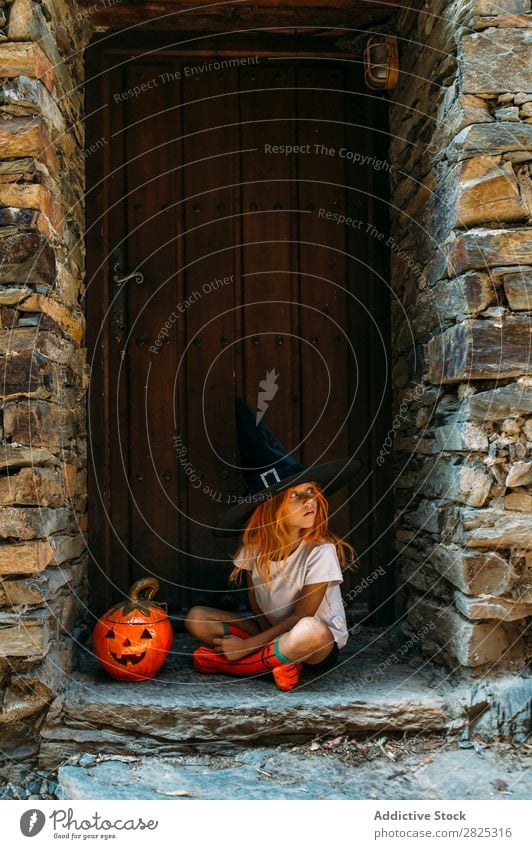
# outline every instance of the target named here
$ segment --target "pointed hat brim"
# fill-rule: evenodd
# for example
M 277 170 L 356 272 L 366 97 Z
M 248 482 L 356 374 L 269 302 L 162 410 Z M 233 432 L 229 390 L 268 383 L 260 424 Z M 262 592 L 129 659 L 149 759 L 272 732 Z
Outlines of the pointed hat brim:
M 330 462 L 302 470 L 254 494 L 240 497 L 239 502 L 224 514 L 212 530 L 214 536 L 223 537 L 234 536 L 243 532 L 250 517 L 257 506 L 290 487 L 313 481 L 318 483 L 324 494 L 328 497 L 341 488 L 362 468 L 363 464 L 361 460 L 356 458 L 349 458 Z

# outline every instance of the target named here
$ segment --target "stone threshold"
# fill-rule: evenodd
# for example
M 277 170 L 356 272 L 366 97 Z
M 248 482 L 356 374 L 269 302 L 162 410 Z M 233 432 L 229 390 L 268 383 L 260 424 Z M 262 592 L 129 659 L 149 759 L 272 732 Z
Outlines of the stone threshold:
M 254 746 L 309 740 L 317 736 L 346 734 L 459 732 L 467 738 L 469 723 L 485 712 L 488 701 L 481 684 L 455 681 L 448 670 L 427 662 L 417 654 L 396 660 L 399 646 L 387 632 L 365 630 L 351 636 L 336 668 L 322 675 L 305 672 L 298 688 L 286 694 L 277 689 L 270 674 L 250 679 L 240 679 L 217 675 L 202 675 L 192 668 L 191 651 L 198 644 L 187 635 L 177 635 L 168 661 L 154 680 L 130 683 L 113 681 L 103 671 L 87 649 L 83 651 L 78 671 L 70 677 L 61 695 L 54 702 L 41 733 L 41 766 L 53 770 L 68 757 L 88 753 L 168 756 L 174 753 L 221 750 L 235 745 Z M 530 682 L 513 677 L 514 687 L 527 688 Z M 520 690 L 513 698 L 518 710 L 523 695 Z

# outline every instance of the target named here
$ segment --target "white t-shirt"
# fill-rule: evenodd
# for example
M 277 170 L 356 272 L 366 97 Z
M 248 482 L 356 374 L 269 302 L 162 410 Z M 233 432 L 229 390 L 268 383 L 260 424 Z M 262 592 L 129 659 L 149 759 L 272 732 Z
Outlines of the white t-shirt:
M 290 616 L 294 611 L 297 602 L 301 597 L 305 585 L 328 582 L 326 593 L 315 615 L 324 621 L 331 630 L 340 649 L 347 643 L 348 634 L 345 611 L 340 589 L 343 578 L 335 547 L 332 543 L 309 543 L 303 540 L 289 556 L 283 566 L 283 561 L 270 561 L 270 576 L 266 583 L 257 572 L 256 567 L 257 549 L 254 549 L 251 558 L 244 564 L 244 546 L 239 550 L 234 561 L 235 566 L 250 571 L 256 599 L 261 610 L 273 625 Z

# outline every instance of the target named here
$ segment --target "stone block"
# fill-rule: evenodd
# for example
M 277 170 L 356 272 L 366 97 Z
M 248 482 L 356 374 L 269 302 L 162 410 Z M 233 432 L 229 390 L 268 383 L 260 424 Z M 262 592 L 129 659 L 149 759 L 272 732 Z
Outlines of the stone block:
M 48 542 L 50 543 L 52 550 L 51 560 L 49 561 L 51 565 L 60 565 L 66 561 L 79 557 L 86 550 L 86 541 L 83 536 L 79 534 L 75 536 L 59 535 L 55 535 L 49 538 Z
M 500 323 L 488 321 L 467 321 L 456 325 L 431 339 L 428 344 L 429 372 L 430 380 L 434 383 L 446 383 L 461 382 L 473 379 L 497 379 L 517 376 L 528 373 L 530 365 L 531 327 L 529 318 L 522 316 L 509 316 Z
M 35 351 L 55 363 L 66 365 L 82 380 L 84 373 L 84 361 L 83 352 L 76 348 L 72 342 L 53 332 L 42 330 L 37 327 L 26 328 L 17 327 L 10 329 L 0 330 L 0 356 L 5 356 L 8 352 L 19 354 L 30 351 Z M 2 295 L 0 289 L 0 301 Z
M 45 126 L 38 117 L 14 117 L 0 121 L 0 147 L 3 157 L 8 158 L 33 157 L 38 161 L 45 164 L 51 176 L 55 178 L 60 174 L 60 168 L 59 161 L 55 153 L 54 147 Z
M 448 604 L 452 602 L 452 593 L 449 588 L 434 569 L 428 564 L 424 562 L 420 564 L 401 558 L 402 566 L 400 576 L 401 584 L 407 583 L 414 587 L 418 592 L 427 593 L 431 596 L 435 596 Z
M 440 543 L 433 550 L 430 556 L 430 562 L 439 573 L 451 583 L 467 595 L 476 595 L 487 594 L 496 596 L 509 593 L 521 580 L 520 576 L 508 561 L 495 552 L 471 553 L 456 545 Z
M 437 107 L 435 133 L 441 130 L 443 125 L 451 134 L 451 138 L 465 127 L 475 123 L 489 123 L 494 120 L 485 101 L 481 98 L 471 95 L 465 95 L 457 91 L 456 84 L 451 85 Z M 401 123 L 400 119 L 395 131 L 399 131 Z M 446 147 L 440 141 L 439 147 Z
M 529 265 L 512 269 L 508 269 L 500 274 L 509 306 L 513 310 L 532 310 L 532 269 Z
M 471 269 L 485 270 L 489 267 L 506 266 L 519 266 L 526 265 L 532 254 L 532 228 L 516 228 L 508 230 L 473 229 L 464 234 L 457 237 L 450 245 L 447 257 L 447 271 L 449 277 L 456 277 Z
M 42 213 L 43 217 L 48 221 L 52 231 L 62 235 L 64 223 L 62 208 L 50 190 L 43 185 L 33 184 L 28 185 L 8 184 L 4 185 L 0 184 L 0 205 L 35 209 Z
M 519 108 L 511 105 L 507 105 L 497 109 L 494 112 L 494 116 L 497 121 L 506 121 L 515 122 L 519 121 Z
M 516 598 L 520 601 L 530 604 L 532 603 L 532 585 L 529 585 L 517 588 L 515 592 Z
M 82 416 L 79 411 L 66 409 L 58 405 L 42 401 L 20 401 L 6 404 L 4 414 L 4 431 L 6 436 L 16 442 L 36 448 L 45 447 L 56 450 L 65 447 L 71 439 L 77 436 L 83 427 Z
M 465 507 L 461 509 L 462 531 L 462 540 L 468 548 L 515 548 L 528 549 L 532 548 L 531 520 L 527 514 L 514 514 L 499 510 L 491 509 L 472 509 Z
M 502 597 L 488 596 L 480 598 L 469 597 L 459 592 L 455 592 L 454 599 L 457 608 L 462 615 L 471 620 L 478 620 L 495 619 L 505 621 L 515 621 L 526 617 L 532 614 L 532 605 L 519 601 Z
M 0 106 L 7 107 L 7 112 L 12 108 L 18 110 L 22 108 L 37 115 L 56 136 L 57 144 L 62 147 L 64 143 L 63 136 L 66 124 L 64 116 L 55 101 L 41 81 L 23 75 L 15 78 L 4 80 L 0 86 Z
M 11 41 L 30 42 L 38 42 L 43 52 L 50 61 L 54 71 L 54 81 L 66 96 L 64 100 L 64 110 L 68 109 L 70 104 L 66 101 L 70 100 L 77 105 L 79 96 L 72 76 L 70 72 L 70 66 L 76 58 L 76 53 L 72 54 L 74 49 L 70 43 L 65 55 L 69 58 L 71 62 L 64 62 L 58 48 L 56 35 L 50 32 L 47 19 L 41 9 L 41 5 L 30 0 L 13 0 L 9 21 L 8 36 Z M 65 21 L 58 21 L 59 33 L 64 27 Z M 65 13 L 67 19 L 73 15 L 69 8 Z
M 530 11 L 530 0 L 474 0 L 472 6 L 472 15 L 491 15 L 495 16 L 503 14 L 508 14 L 526 12 Z
M 24 76 L 40 79 L 48 90 L 52 92 L 54 84 L 53 68 L 51 63 L 37 43 L 6 43 L 0 44 L 0 77 L 9 78 Z
M 81 343 L 85 331 L 84 322 L 81 315 L 75 315 L 71 309 L 48 297 L 38 294 L 31 294 L 18 308 L 24 312 L 40 312 L 51 317 L 72 340 L 78 345 Z
M 411 510 L 402 514 L 404 521 L 407 526 L 413 526 L 428 533 L 439 534 L 443 531 L 447 530 L 448 526 L 452 521 L 450 518 L 450 512 L 446 506 L 427 499 L 422 499 L 413 511 Z
M 504 509 L 506 510 L 527 513 L 532 513 L 532 494 L 525 489 L 518 489 L 504 497 Z M 532 526 L 532 518 L 531 520 L 531 528 Z
M 0 358 L 1 398 L 6 399 L 18 396 L 41 398 L 48 398 L 51 394 L 60 390 L 65 383 L 73 384 L 73 377 L 67 368 L 51 362 L 36 351 L 32 352 L 15 353 Z
M 13 606 L 26 605 L 43 605 L 51 601 L 59 591 L 69 584 L 74 583 L 74 570 L 67 567 L 60 568 L 46 569 L 38 575 L 23 579 L 15 580 L 11 579 L 3 581 L 3 587 L 8 604 Z
M 4 470 L 12 468 L 19 468 L 29 466 L 51 466 L 59 464 L 59 460 L 50 452 L 44 449 L 35 449 L 9 445 L 0 445 L 0 470 Z
M 441 152 L 446 149 L 452 139 L 466 127 L 478 123 L 482 124 L 493 122 L 494 120 L 485 101 L 473 95 L 460 94 L 455 97 L 453 89 L 453 99 L 450 105 L 445 103 L 440 104 L 433 133 L 427 144 L 427 150 L 435 157 L 441 156 Z
M 41 182 L 45 183 L 49 178 L 48 172 L 45 166 L 33 157 L 22 157 L 22 158 L 0 161 L 0 183 L 24 183 Z
M 419 294 L 411 318 L 415 333 L 419 336 L 425 335 L 428 331 L 440 326 L 442 322 L 454 320 L 458 314 L 470 314 L 475 315 L 497 302 L 496 290 L 488 274 L 472 271 L 460 277 L 450 280 L 442 280 L 432 287 L 424 289 Z
M 532 461 L 518 462 L 511 466 L 508 472 L 505 485 L 508 487 L 515 487 L 532 485 Z
M 435 428 L 434 433 L 435 438 L 433 448 L 434 452 L 447 451 L 477 451 L 484 452 L 488 450 L 489 443 L 487 434 L 483 428 L 474 423 L 465 421 L 457 421 L 450 424 L 441 426 Z
M 38 679 L 31 675 L 16 674 L 12 677 L 11 682 L 5 693 L 1 721 L 4 726 L 14 726 L 20 736 L 26 720 L 33 717 L 35 722 L 35 715 L 44 711 L 51 700 L 53 695 Z M 38 734 L 37 729 L 28 723 L 27 732 L 38 744 Z
M 9 287 L 0 289 L 0 306 L 16 306 L 17 304 L 31 293 L 31 289 L 27 287 Z
M 508 635 L 501 624 L 472 622 L 448 606 L 442 606 L 431 601 L 416 597 L 411 602 L 408 611 L 408 620 L 411 628 L 420 629 L 428 622 L 433 622 L 436 626 L 426 633 L 423 639 L 423 651 L 432 656 L 438 653 L 447 660 L 456 661 L 464 667 L 476 667 L 507 660 L 518 652 L 520 646 L 512 645 Z
M 63 265 L 59 264 L 57 268 L 56 285 L 55 289 L 57 296 L 65 305 L 73 307 L 78 306 L 79 295 L 82 290 L 83 282 L 80 275 L 75 275 Z
M 55 280 L 56 265 L 53 249 L 44 237 L 40 233 L 30 232 L 14 233 L 6 226 L 5 235 L 0 231 L 0 252 L 2 256 L 2 262 L 0 266 L 0 284 L 19 284 L 26 286 L 42 284 L 52 287 Z
M 40 41 L 47 32 L 49 34 L 45 18 L 38 4 L 32 0 L 13 0 L 11 7 L 7 34 L 10 41 Z
M 452 229 L 464 229 L 472 226 L 494 221 L 507 222 L 523 220 L 527 218 L 528 212 L 520 194 L 518 183 L 510 162 L 499 165 L 492 156 L 478 156 L 461 162 L 452 169 L 449 180 L 457 183 L 455 212 L 451 224 Z
M 52 225 L 48 217 L 44 214 L 39 211 L 37 213 L 35 221 L 37 230 L 43 234 L 47 239 L 57 240 L 58 232 Z
M 25 614 L 17 614 L 0 612 L 0 657 L 22 657 L 26 659 L 39 659 L 45 656 L 49 643 L 48 611 L 37 611 Z
M 526 672 L 522 674 L 515 674 L 517 670 L 512 670 L 503 675 L 481 677 L 474 682 L 466 703 L 466 708 L 475 734 L 482 740 L 498 739 L 513 740 L 517 743 L 527 741 L 530 736 L 530 679 Z M 492 791 L 488 791 L 482 798 L 489 798 L 493 796 Z M 507 783 L 508 787 L 512 786 L 513 782 L 511 778 Z M 472 781 L 475 791 L 479 785 Z M 490 787 L 501 786 L 493 783 Z M 490 780 L 494 782 L 495 775 Z
M 44 660 L 32 670 L 31 675 L 27 674 L 25 678 L 31 680 L 38 680 L 53 693 L 57 693 L 64 684 L 66 679 L 70 677 L 75 668 L 75 662 L 76 644 L 72 637 L 67 637 L 58 634 L 51 644 Z
M 57 625 L 58 633 L 68 634 L 72 635 L 76 629 L 85 618 L 87 608 L 85 587 L 83 587 L 76 592 L 66 595 L 59 605 L 57 603 L 53 605 L 54 613 L 54 618 Z
M 530 55 L 532 48 L 532 32 L 520 29 L 492 29 L 486 32 L 463 35 L 460 44 L 460 63 L 462 71 L 462 87 L 464 92 L 473 94 L 485 92 L 532 91 L 532 66 L 530 62 Z
M 436 458 L 427 462 L 423 470 L 423 479 L 420 485 L 420 490 L 425 496 L 446 499 L 471 506 L 480 507 L 484 505 L 489 495 L 492 485 L 492 478 L 486 471 L 485 466 L 478 462 L 466 462 L 462 464 L 458 464 L 454 461 L 441 458 Z
M 532 413 L 532 386 L 519 381 L 496 389 L 474 394 L 466 402 L 464 413 L 465 417 L 471 416 L 486 421 L 503 419 L 509 416 L 515 416 L 528 415 Z
M 35 210 L 29 209 L 19 209 L 11 207 L 0 207 L 0 228 L 8 227 L 15 228 L 21 231 L 39 230 L 37 223 L 38 214 Z M 12 228 L 11 233 L 14 233 Z
M 516 151 L 520 152 L 529 149 L 532 145 L 532 126 L 522 123 L 496 121 L 491 123 L 475 124 L 464 127 L 449 143 L 446 150 L 446 157 L 451 162 L 485 154 L 493 156 Z
M 514 29 L 521 27 L 530 28 L 530 14 L 522 15 L 516 14 L 514 15 L 486 15 L 485 17 L 473 18 L 473 29 L 480 30 L 495 27 L 499 29 L 505 28 Z
M 35 574 L 43 571 L 53 558 L 53 549 L 49 540 L 34 540 L 30 542 L 20 544 L 16 543 L 0 544 L 0 575 L 23 574 Z
M 0 477 L 0 506 L 17 505 L 27 506 L 36 505 L 46 507 L 53 507 L 60 506 L 65 500 L 65 488 L 61 471 L 56 468 L 24 468 L 19 471 Z
M 0 507 L 0 538 L 7 538 L 12 537 L 24 540 L 47 537 L 51 534 L 68 528 L 71 521 L 71 511 L 65 508 L 6 507 Z

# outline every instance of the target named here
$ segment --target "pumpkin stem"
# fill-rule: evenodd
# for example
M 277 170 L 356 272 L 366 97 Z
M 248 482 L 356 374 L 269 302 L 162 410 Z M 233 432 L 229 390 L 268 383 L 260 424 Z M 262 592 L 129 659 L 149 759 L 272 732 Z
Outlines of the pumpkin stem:
M 150 600 L 155 596 L 159 589 L 159 581 L 153 577 L 142 579 L 134 583 L 131 587 L 128 594 L 130 600 L 134 602 L 140 600 L 139 597 L 140 593 L 146 593 L 141 597 L 146 600 Z

